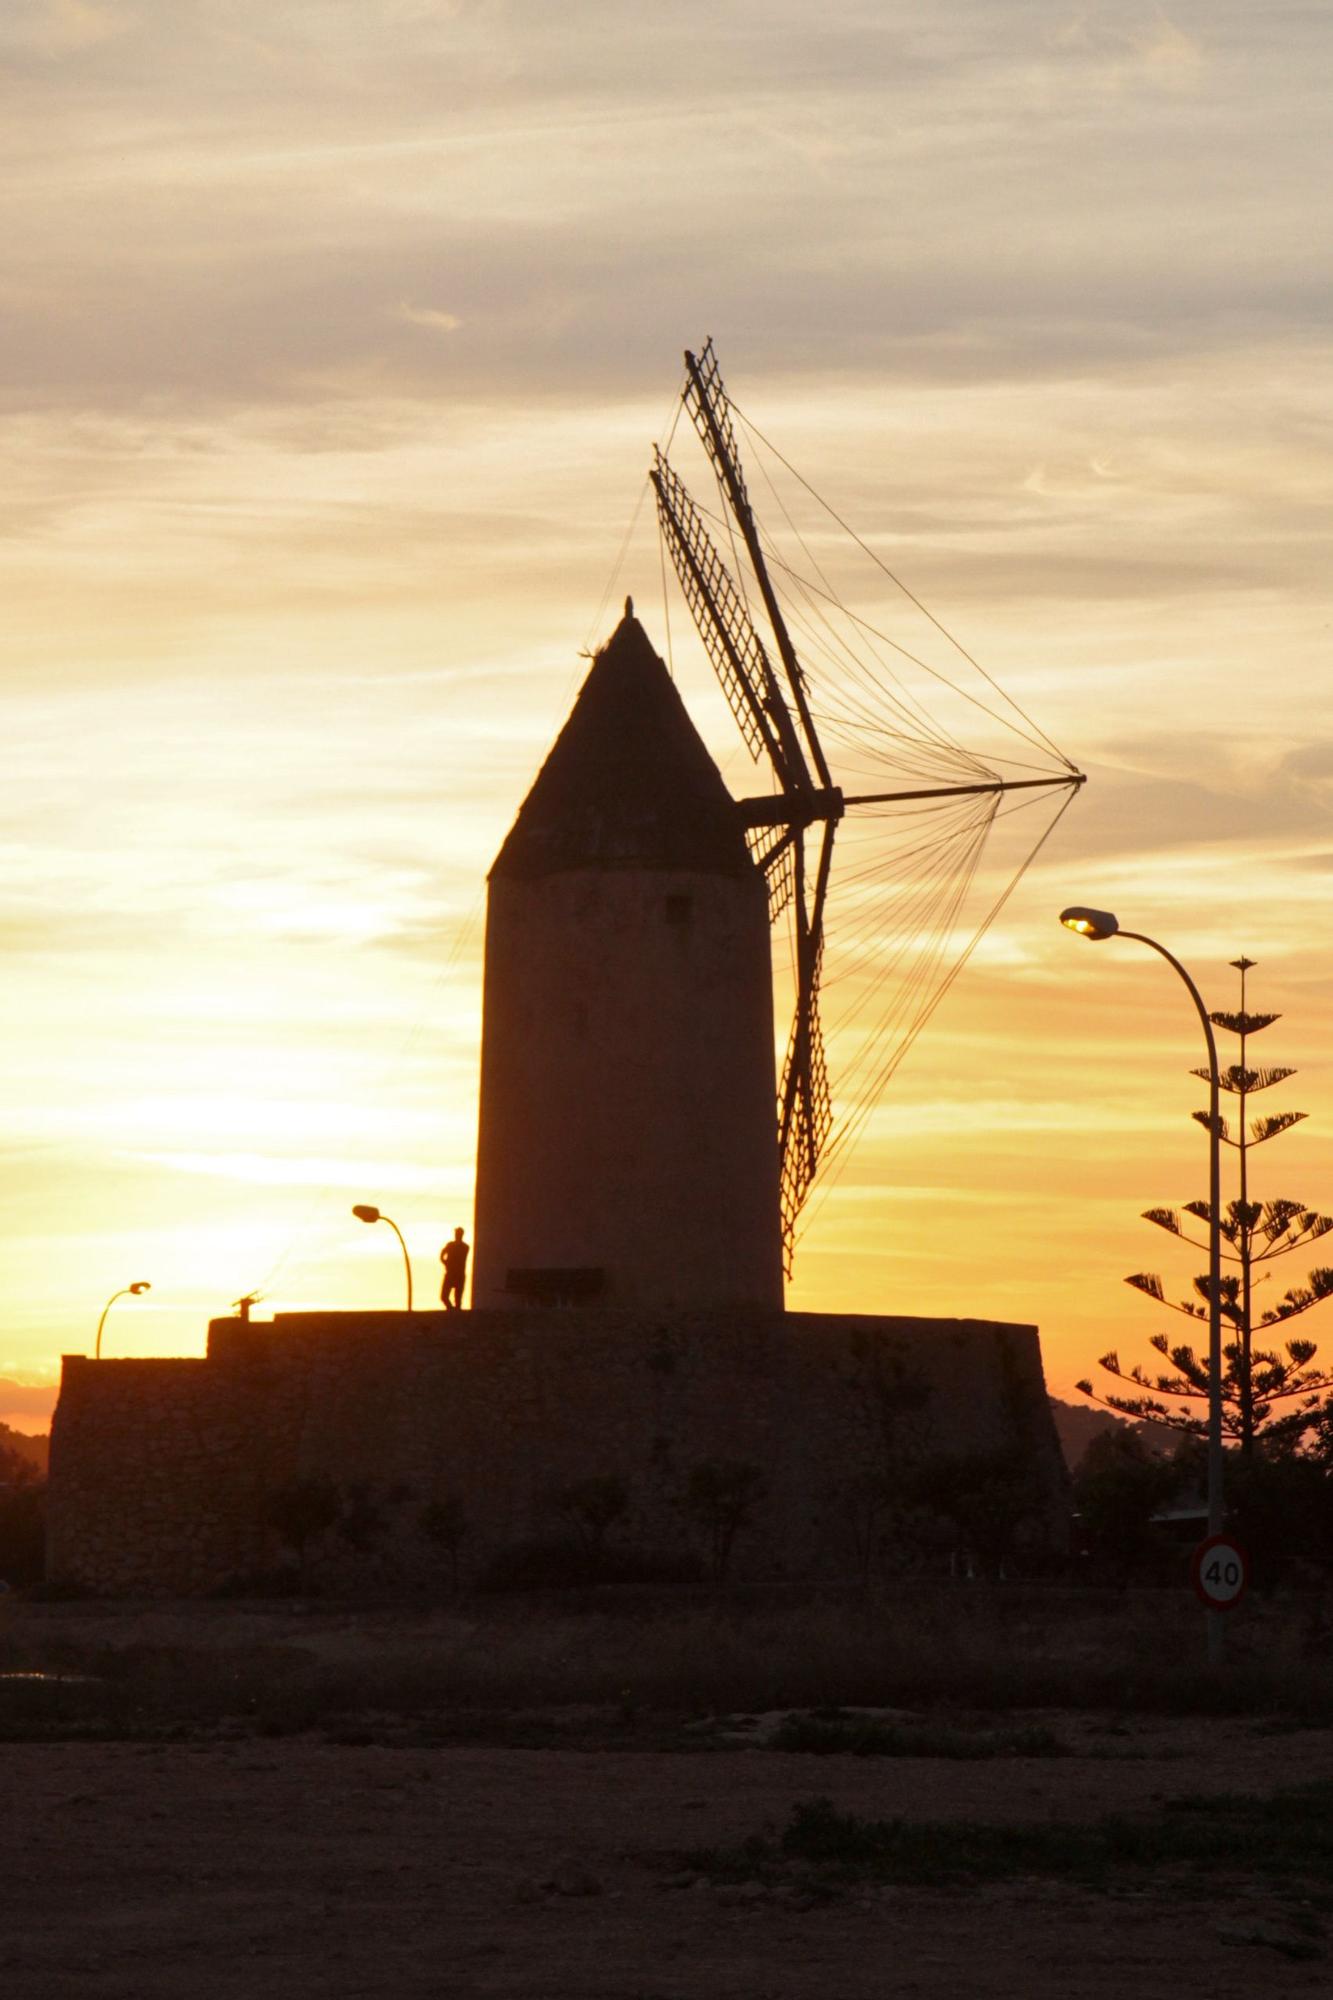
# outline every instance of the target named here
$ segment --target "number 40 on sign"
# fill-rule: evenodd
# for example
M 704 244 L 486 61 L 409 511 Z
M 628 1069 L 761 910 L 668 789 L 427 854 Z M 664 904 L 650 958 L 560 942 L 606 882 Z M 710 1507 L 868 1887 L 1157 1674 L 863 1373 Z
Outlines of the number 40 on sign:
M 1195 1591 L 1210 1610 L 1223 1611 L 1234 1608 L 1244 1594 L 1248 1580 L 1248 1562 L 1244 1552 L 1234 1540 L 1227 1536 L 1212 1536 L 1195 1547 L 1191 1562 L 1191 1577 Z

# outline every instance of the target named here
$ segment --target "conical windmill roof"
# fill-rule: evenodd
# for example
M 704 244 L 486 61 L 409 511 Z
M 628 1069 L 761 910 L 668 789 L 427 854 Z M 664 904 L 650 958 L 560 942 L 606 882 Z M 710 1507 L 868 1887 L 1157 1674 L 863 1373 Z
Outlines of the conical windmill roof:
M 734 875 L 754 872 L 737 810 L 660 657 L 656 653 L 627 601 L 625 617 L 595 659 L 569 716 L 545 761 L 492 868 L 491 876 L 534 877 L 581 868 L 672 870 Z

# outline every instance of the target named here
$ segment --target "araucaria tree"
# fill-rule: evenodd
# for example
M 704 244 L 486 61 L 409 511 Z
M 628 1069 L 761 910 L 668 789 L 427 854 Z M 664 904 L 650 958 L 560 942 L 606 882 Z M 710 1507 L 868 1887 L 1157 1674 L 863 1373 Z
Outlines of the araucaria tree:
M 1214 1025 L 1239 1038 L 1239 1059 L 1220 1072 L 1220 1085 L 1236 1102 L 1236 1120 L 1220 1119 L 1220 1139 L 1234 1156 L 1237 1196 L 1226 1204 L 1220 1222 L 1223 1262 L 1220 1304 L 1224 1330 L 1222 1392 L 1223 1431 L 1249 1457 L 1260 1432 L 1268 1446 L 1291 1449 L 1320 1422 L 1333 1371 L 1318 1365 L 1316 1343 L 1304 1338 L 1275 1339 L 1276 1329 L 1333 1294 L 1333 1267 L 1316 1267 L 1255 1316 L 1256 1289 L 1274 1276 L 1280 1260 L 1306 1249 L 1333 1229 L 1333 1219 L 1292 1198 L 1251 1199 L 1249 1153 L 1301 1122 L 1306 1113 L 1291 1111 L 1249 1118 L 1249 1099 L 1297 1074 L 1287 1067 L 1250 1067 L 1247 1043 L 1281 1017 L 1246 1011 L 1245 978 L 1255 962 L 1242 958 L 1232 962 L 1240 975 L 1240 1010 L 1209 1015 Z M 1159 1333 L 1149 1343 L 1170 1367 L 1151 1376 L 1138 1365 L 1125 1370 L 1112 1350 L 1098 1364 L 1134 1392 L 1098 1396 L 1089 1380 L 1077 1384 L 1081 1391 L 1122 1414 L 1195 1435 L 1206 1435 L 1210 1372 L 1207 1352 Z M 1182 1209 L 1152 1208 L 1143 1218 L 1207 1255 L 1210 1204 L 1196 1199 Z M 1192 1298 L 1168 1301 L 1159 1275 L 1140 1271 L 1125 1281 L 1153 1300 L 1190 1319 L 1207 1321 L 1210 1303 L 1209 1277 L 1195 1276 Z M 1203 1225 L 1204 1240 L 1189 1226 L 1188 1217 Z M 1196 1121 L 1208 1129 L 1209 1113 L 1195 1112 Z M 1207 1080 L 1207 1069 L 1190 1072 Z

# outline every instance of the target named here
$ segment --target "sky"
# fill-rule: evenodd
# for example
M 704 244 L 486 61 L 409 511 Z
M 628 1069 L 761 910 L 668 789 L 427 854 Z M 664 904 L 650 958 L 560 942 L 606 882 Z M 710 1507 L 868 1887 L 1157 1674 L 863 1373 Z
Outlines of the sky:
M 200 1354 L 208 1318 L 251 1289 L 273 1310 L 396 1303 L 402 1267 L 391 1233 L 352 1220 L 353 1201 L 377 1202 L 403 1226 L 427 1298 L 440 1242 L 471 1214 L 485 872 L 627 589 L 732 783 L 747 783 L 724 708 L 663 587 L 643 475 L 671 420 L 684 350 L 713 335 L 737 403 L 1090 778 L 910 1053 L 800 1243 L 790 1305 L 1037 1322 L 1051 1388 L 1065 1395 L 1108 1346 L 1139 1358 L 1162 1317 L 1120 1280 L 1146 1267 L 1183 1293 L 1192 1268 L 1139 1214 L 1206 1192 L 1197 1027 L 1179 983 L 1141 946 L 1073 940 L 1055 915 L 1086 900 L 1170 945 L 1218 1007 L 1234 1004 L 1231 958 L 1252 957 L 1251 1001 L 1283 1015 L 1262 1050 L 1301 1074 L 1264 1104 L 1311 1115 L 1261 1158 L 1266 1190 L 1333 1209 L 1333 720 L 1329 712 L 1329 11 L 1321 4 L 1060 5 L 1058 0 L 607 5 L 581 0 L 297 0 L 11 0 L 0 20 L 3 416 L 0 868 L 0 1175 L 5 1271 L 0 1420 L 41 1428 L 64 1352 L 88 1352 L 109 1295 L 147 1278 L 107 1319 L 107 1353 Z M 866 616 L 889 621 L 908 608 L 877 571 L 860 572 Z

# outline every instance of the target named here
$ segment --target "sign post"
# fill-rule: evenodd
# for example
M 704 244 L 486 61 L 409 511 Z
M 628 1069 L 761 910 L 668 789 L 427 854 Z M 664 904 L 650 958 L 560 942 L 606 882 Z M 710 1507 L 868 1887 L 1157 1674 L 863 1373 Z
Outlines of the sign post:
M 1196 1593 L 1207 1609 L 1213 1612 L 1223 1612 L 1234 1608 L 1244 1595 L 1248 1582 L 1248 1559 L 1239 1544 L 1229 1535 L 1212 1535 L 1197 1545 L 1191 1559 L 1191 1580 Z

